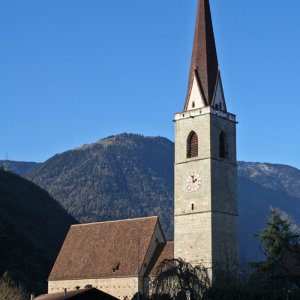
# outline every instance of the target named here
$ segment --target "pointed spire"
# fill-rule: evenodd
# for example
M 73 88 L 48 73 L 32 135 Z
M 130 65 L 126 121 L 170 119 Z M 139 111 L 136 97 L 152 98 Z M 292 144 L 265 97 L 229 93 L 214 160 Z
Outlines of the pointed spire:
M 195 107 L 193 102 L 193 106 L 189 105 L 189 101 L 195 101 L 190 99 L 192 97 L 194 86 L 197 86 L 202 100 L 203 106 L 214 106 L 214 99 L 218 89 L 222 89 L 221 79 L 219 74 L 218 61 L 211 16 L 209 0 L 198 0 L 198 6 L 195 30 L 191 64 L 185 110 L 188 110 L 189 107 Z M 223 98 L 222 102 L 224 108 L 225 106 L 225 102 Z M 197 80 L 197 85 L 193 82 Z M 223 96 L 223 89 L 221 93 Z

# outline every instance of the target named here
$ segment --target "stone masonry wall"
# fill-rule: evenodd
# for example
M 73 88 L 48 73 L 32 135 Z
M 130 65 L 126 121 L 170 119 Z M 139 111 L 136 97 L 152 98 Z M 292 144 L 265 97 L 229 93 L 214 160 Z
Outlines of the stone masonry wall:
M 175 124 L 175 205 L 175 217 L 174 224 L 175 228 L 174 245 L 175 258 L 179 257 L 195 265 L 199 264 L 203 264 L 207 267 L 211 267 L 212 260 L 211 221 L 211 170 L 210 155 L 211 151 L 210 136 L 210 114 L 204 114 L 193 118 L 178 120 Z M 187 158 L 187 139 L 191 130 L 195 131 L 198 137 L 198 157 L 194 158 Z M 187 191 L 188 179 L 189 174 L 196 174 L 200 175 L 201 185 L 198 191 Z
M 136 292 L 137 294 L 138 288 L 138 277 L 123 277 L 115 278 L 91 279 L 73 280 L 51 281 L 48 282 L 48 293 L 50 294 L 64 291 L 64 287 L 68 291 L 75 290 L 78 285 L 81 288 L 83 288 L 87 285 L 91 285 L 96 288 L 116 297 L 122 300 L 126 295 L 130 300 Z
M 181 257 L 194 265 L 203 264 L 210 268 L 218 262 L 224 263 L 223 255 L 227 250 L 233 258 L 237 252 L 237 232 L 236 221 L 237 217 L 236 182 L 236 126 L 234 122 L 212 113 L 200 114 L 187 118 L 182 113 L 182 118 L 177 118 L 175 124 L 175 216 L 174 223 L 175 227 L 174 248 L 176 257 Z M 195 131 L 198 136 L 198 158 L 187 158 L 187 139 L 191 131 Z M 196 174 L 200 178 L 201 184 L 199 190 L 188 191 L 187 187 L 189 174 Z M 226 136 L 227 155 L 225 159 L 219 157 L 219 137 L 223 130 Z

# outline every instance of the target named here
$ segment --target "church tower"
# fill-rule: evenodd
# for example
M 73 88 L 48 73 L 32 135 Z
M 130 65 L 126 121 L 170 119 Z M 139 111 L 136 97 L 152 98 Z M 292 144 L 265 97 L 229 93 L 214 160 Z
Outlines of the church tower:
M 236 125 L 235 116 L 227 111 L 218 62 L 212 23 L 209 0 L 198 0 L 198 6 L 194 40 L 188 87 L 184 111 L 175 115 L 175 213 L 174 220 L 175 226 L 174 247 L 175 257 L 180 257 L 194 265 L 201 264 L 213 270 L 219 266 L 223 268 L 237 265 L 238 258 L 237 247 L 237 191 L 236 140 Z

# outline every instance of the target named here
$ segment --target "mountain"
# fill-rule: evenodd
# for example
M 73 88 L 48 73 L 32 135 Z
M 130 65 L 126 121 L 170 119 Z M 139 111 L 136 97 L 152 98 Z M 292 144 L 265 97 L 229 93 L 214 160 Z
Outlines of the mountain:
M 5 168 L 6 166 L 8 170 L 19 175 L 23 176 L 33 171 L 36 167 L 40 165 L 42 163 L 30 162 L 11 161 L 10 160 L 6 161 L 4 160 L 0 160 L 0 168 Z
M 29 291 L 43 292 L 46 288 L 46 281 L 58 252 L 61 246 L 67 232 L 71 224 L 78 222 L 66 212 L 57 201 L 56 201 L 45 191 L 33 183 L 13 173 L 0 170 L 0 259 L 0 277 L 7 270 L 14 280 L 21 282 Z
M 140 135 L 122 134 L 116 136 L 112 136 L 93 144 L 85 145 L 79 148 L 56 155 L 33 170 L 27 178 L 44 188 L 74 216 L 82 222 L 101 221 L 153 215 L 159 215 L 168 240 L 173 238 L 173 219 L 174 143 L 162 137 L 144 137 Z M 262 257 L 257 241 L 252 234 L 264 227 L 271 207 L 278 207 L 293 216 L 296 220 L 300 220 L 300 171 L 288 166 L 257 163 L 239 162 L 238 167 L 239 234 L 241 247 L 241 257 L 243 262 L 256 260 Z
M 268 188 L 272 190 L 280 191 L 287 194 L 291 196 L 300 198 L 300 171 L 296 168 L 290 166 L 277 164 L 259 163 L 251 163 L 239 162 L 239 175 L 242 177 L 248 178 L 251 182 L 256 183 L 264 187 Z
M 253 237 L 253 233 L 259 232 L 261 228 L 266 227 L 266 220 L 270 213 L 270 207 L 279 208 L 287 213 L 293 218 L 296 223 L 300 221 L 300 170 L 293 167 L 279 164 L 259 163 L 253 163 L 239 162 L 238 169 L 238 188 L 239 224 L 240 244 L 243 262 L 256 261 L 262 258 L 263 256 L 259 248 L 259 244 L 256 238 Z
M 160 215 L 166 234 L 170 237 L 173 231 L 173 221 L 171 217 L 173 213 L 173 167 L 174 147 L 173 143 L 165 138 L 158 137 L 154 138 L 135 135 L 122 134 L 117 136 L 112 136 L 93 144 L 85 145 L 79 148 L 52 157 L 26 177 L 45 189 L 56 199 L 76 218 L 82 222 L 103 221 L 114 219 L 122 219 L 152 215 Z

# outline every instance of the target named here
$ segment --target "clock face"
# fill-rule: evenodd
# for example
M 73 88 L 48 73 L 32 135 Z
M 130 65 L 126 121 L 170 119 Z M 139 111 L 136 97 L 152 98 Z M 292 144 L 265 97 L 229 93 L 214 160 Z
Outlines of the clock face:
M 201 177 L 199 173 L 189 173 L 186 178 L 186 191 L 190 192 L 194 192 L 199 190 L 201 188 L 202 184 L 202 182 Z

